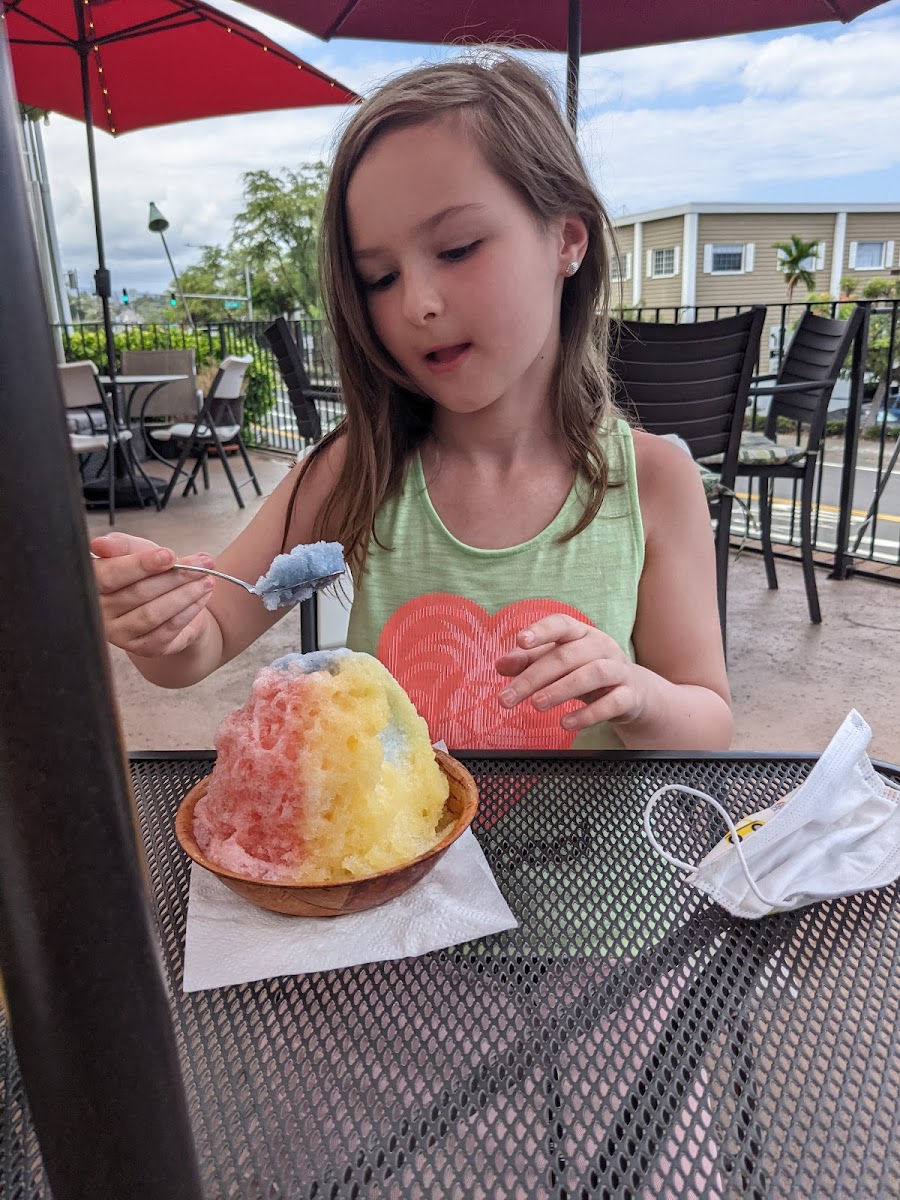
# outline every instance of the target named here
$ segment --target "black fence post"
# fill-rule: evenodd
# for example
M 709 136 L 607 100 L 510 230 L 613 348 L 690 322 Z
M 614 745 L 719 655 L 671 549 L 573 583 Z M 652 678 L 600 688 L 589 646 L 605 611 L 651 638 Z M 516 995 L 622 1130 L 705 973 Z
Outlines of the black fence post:
M 201 1191 L 164 979 L 146 891 L 146 870 L 137 837 L 88 558 L 84 521 L 65 424 L 56 365 L 26 201 L 8 43 L 0 21 L 0 417 L 3 431 L 0 441 L 0 784 L 0 962 L 12 1036 L 54 1200 L 200 1200 Z
M 850 401 L 846 420 L 844 450 L 840 489 L 839 513 L 833 569 L 829 577 L 838 580 L 847 579 L 850 573 L 851 557 L 848 552 L 854 487 L 859 440 L 869 329 L 869 305 L 864 303 L 862 321 L 853 345 Z

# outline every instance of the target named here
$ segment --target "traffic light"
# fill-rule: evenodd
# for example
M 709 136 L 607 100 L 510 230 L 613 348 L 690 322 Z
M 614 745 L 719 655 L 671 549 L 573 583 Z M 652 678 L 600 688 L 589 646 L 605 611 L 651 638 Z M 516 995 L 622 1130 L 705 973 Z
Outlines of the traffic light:
M 174 308 L 177 307 L 177 301 L 175 293 L 170 293 L 170 298 L 169 302 L 170 306 Z
M 123 288 L 122 293 L 122 302 L 124 305 L 128 305 L 130 301 L 129 293 L 127 288 Z

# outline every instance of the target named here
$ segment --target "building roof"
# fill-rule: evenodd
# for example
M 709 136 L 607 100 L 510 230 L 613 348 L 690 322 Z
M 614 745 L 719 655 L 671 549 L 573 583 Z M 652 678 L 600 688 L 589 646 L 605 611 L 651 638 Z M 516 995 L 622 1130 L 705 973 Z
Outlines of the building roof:
M 900 202 L 846 203 L 744 203 L 690 202 L 684 204 L 627 214 L 614 218 L 615 226 L 626 226 L 636 223 L 682 216 L 689 214 L 741 214 L 848 213 L 900 213 Z

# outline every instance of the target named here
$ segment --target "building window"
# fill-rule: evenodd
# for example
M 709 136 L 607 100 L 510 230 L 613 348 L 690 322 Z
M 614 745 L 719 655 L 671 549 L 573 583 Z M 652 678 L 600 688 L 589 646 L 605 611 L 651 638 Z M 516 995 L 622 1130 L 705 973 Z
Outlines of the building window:
M 704 245 L 704 273 L 727 275 L 748 273 L 753 271 L 755 243 L 710 243 Z
M 722 244 L 712 246 L 712 273 L 737 273 L 743 271 L 744 253 L 744 246 L 740 244 Z
M 631 279 L 632 269 L 632 255 L 630 251 L 622 255 L 613 254 L 610 261 L 610 278 L 612 283 L 624 282 Z
M 647 251 L 647 272 L 648 276 L 653 278 L 677 276 L 679 269 L 680 247 L 675 246 Z
M 894 243 L 883 241 L 859 241 L 850 243 L 848 265 L 851 269 L 862 270 L 883 270 L 891 267 L 893 258 Z

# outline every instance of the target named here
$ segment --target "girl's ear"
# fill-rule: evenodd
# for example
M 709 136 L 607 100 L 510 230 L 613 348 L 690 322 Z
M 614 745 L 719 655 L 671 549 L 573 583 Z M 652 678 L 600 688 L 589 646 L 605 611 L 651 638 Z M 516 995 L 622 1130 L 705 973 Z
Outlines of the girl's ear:
M 585 222 L 579 217 L 573 216 L 567 218 L 563 221 L 560 233 L 560 248 L 559 255 L 560 273 L 565 274 L 573 274 L 572 263 L 580 264 L 584 257 L 588 243 L 588 232 Z

